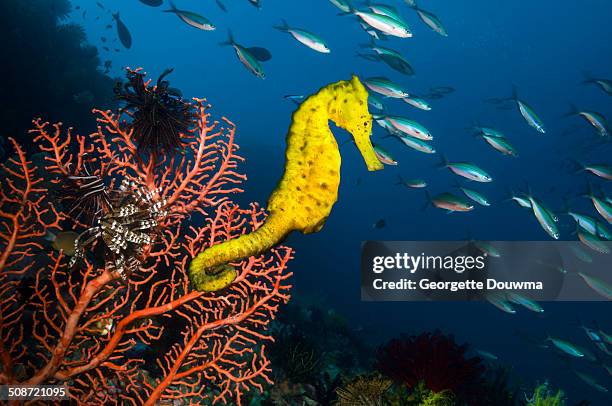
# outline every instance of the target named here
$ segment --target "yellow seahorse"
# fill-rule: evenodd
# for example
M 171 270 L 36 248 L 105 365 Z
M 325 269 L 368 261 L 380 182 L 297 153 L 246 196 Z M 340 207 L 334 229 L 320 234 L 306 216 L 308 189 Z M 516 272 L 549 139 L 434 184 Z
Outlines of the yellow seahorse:
M 383 168 L 373 149 L 370 139 L 372 119 L 367 106 L 368 93 L 357 77 L 353 76 L 350 81 L 341 81 L 326 86 L 306 99 L 294 113 L 287 137 L 285 172 L 268 201 L 268 216 L 263 225 L 253 232 L 207 248 L 193 259 L 189 267 L 189 278 L 195 288 L 201 291 L 217 290 L 230 284 L 234 278 L 225 278 L 226 283 L 211 285 L 211 274 L 216 274 L 215 269 L 221 265 L 264 252 L 281 242 L 291 231 L 298 230 L 304 233 L 312 233 L 321 230 L 337 199 L 340 177 L 341 158 L 338 145 L 329 127 L 329 120 L 351 133 L 369 171 L 375 171 Z

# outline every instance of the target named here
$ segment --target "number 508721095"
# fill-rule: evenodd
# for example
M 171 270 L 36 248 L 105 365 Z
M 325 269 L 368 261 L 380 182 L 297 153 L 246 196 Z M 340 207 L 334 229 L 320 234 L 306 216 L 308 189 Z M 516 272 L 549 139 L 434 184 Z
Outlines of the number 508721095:
M 40 385 L 36 386 L 16 385 L 0 385 L 0 400 L 8 401 L 15 400 L 61 400 L 69 398 L 67 387 L 60 385 Z

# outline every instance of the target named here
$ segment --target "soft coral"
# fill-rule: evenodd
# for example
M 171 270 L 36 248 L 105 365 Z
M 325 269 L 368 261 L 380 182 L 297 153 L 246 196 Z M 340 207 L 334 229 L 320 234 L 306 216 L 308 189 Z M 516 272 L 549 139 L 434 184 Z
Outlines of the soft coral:
M 467 345 L 458 345 L 452 336 L 443 335 L 440 331 L 422 333 L 417 336 L 403 336 L 393 339 L 378 349 L 376 365 L 377 369 L 397 382 L 414 389 L 421 381 L 426 388 L 436 393 L 446 390 L 452 391 L 457 398 L 466 400 L 471 399 L 475 401 L 479 398 L 479 390 L 484 368 L 479 357 L 466 358 Z

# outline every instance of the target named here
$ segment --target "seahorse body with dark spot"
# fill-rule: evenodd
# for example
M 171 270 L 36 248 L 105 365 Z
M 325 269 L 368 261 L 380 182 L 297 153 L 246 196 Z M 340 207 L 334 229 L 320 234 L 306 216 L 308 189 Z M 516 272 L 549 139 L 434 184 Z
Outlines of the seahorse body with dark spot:
M 341 81 L 324 87 L 306 99 L 294 113 L 287 137 L 285 172 L 269 199 L 267 208 L 269 215 L 262 226 L 253 232 L 207 248 L 193 259 L 189 267 L 189 278 L 197 290 L 206 290 L 207 272 L 223 264 L 262 253 L 281 242 L 291 231 L 298 230 L 306 234 L 320 231 L 338 197 L 341 160 L 338 145 L 329 127 L 329 120 L 351 133 L 369 171 L 381 170 L 383 166 L 376 156 L 370 140 L 372 125 L 372 118 L 368 110 L 368 93 L 357 77 L 353 76 L 350 81 Z

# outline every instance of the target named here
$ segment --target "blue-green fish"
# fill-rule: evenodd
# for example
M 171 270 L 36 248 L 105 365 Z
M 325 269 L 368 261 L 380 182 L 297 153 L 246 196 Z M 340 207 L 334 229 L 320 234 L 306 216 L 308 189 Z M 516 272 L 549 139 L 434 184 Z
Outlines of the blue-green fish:
M 371 27 L 388 35 L 404 38 L 409 38 L 413 35 L 409 27 L 404 22 L 383 14 L 378 14 L 374 12 L 363 11 L 357 10 L 351 7 L 349 12 L 346 14 L 353 14 L 360 18 L 365 23 Z
M 557 348 L 561 351 L 573 357 L 580 358 L 584 357 L 584 353 L 574 345 L 567 341 L 557 338 L 551 337 L 547 337 L 547 341 L 549 341 Z
M 396 98 L 401 98 L 408 97 L 409 93 L 404 90 L 397 84 L 385 77 L 372 77 L 366 79 L 363 81 L 366 87 L 375 92 L 383 95 L 387 97 Z
M 576 244 L 570 244 L 569 247 L 572 252 L 577 258 L 586 263 L 592 263 L 593 259 L 590 255 L 590 254 L 585 251 L 579 246 Z
M 490 182 L 494 179 L 485 171 L 479 167 L 473 164 L 466 162 L 448 162 L 445 156 L 441 156 L 441 162 L 438 166 L 442 168 L 447 168 L 457 175 L 461 176 L 467 179 L 478 182 Z
M 589 189 L 585 197 L 589 198 L 597 211 L 608 223 L 612 224 L 612 203 L 606 198 L 602 198 L 595 195 L 589 184 Z
M 554 239 L 560 239 L 560 234 L 556 222 L 558 219 L 539 201 L 532 196 L 528 195 L 534 215 L 543 229 Z
M 487 256 L 496 258 L 500 258 L 501 254 L 498 249 L 493 246 L 493 245 L 486 241 L 472 241 L 472 244 L 482 252 L 486 254 Z
M 399 22 L 407 27 L 409 25 L 405 21 L 400 15 L 398 11 L 395 7 L 389 5 L 383 4 L 378 3 L 378 4 L 373 3 L 368 0 L 366 3 L 367 7 L 373 12 L 377 14 L 389 17 Z
M 565 275 L 569 272 L 568 271 L 563 265 L 551 264 L 545 261 L 544 261 L 537 259 L 537 260 L 533 261 L 539 265 L 540 265 L 558 272 L 561 274 Z
M 485 299 L 496 307 L 504 312 L 511 314 L 515 314 L 516 312 L 511 303 L 506 299 L 505 295 L 502 295 L 496 292 L 497 293 L 490 293 L 485 296 Z
M 425 141 L 429 141 L 433 139 L 433 137 L 429 131 L 423 126 L 415 121 L 399 116 L 386 116 L 387 122 L 391 124 L 394 128 L 403 133 L 408 135 Z
M 598 342 L 596 342 L 594 343 L 597 348 L 601 351 L 609 356 L 612 356 L 612 352 L 608 349 L 607 344 L 602 341 Z M 612 372 L 612 370 L 608 370 L 608 372 Z
M 532 107 L 522 100 L 518 99 L 518 94 L 516 88 L 513 88 L 513 94 L 510 100 L 513 100 L 516 104 L 520 113 L 528 124 L 539 132 L 543 134 L 546 132 L 542 121 L 539 117 L 535 112 Z
M 417 97 L 415 95 L 403 98 L 404 101 L 412 106 L 425 111 L 430 111 L 431 107 L 427 101 L 421 98 Z
M 242 64 L 252 73 L 259 78 L 264 79 L 265 77 L 265 73 L 261 64 L 253 53 L 246 48 L 239 44 L 235 42 L 231 30 L 227 32 L 229 37 L 227 41 L 221 43 L 220 45 L 225 45 L 233 47 L 237 56 Z
M 170 9 L 164 11 L 169 13 L 173 13 L 179 17 L 182 21 L 188 25 L 198 29 L 206 31 L 210 31 L 215 30 L 216 27 L 205 17 L 199 14 L 190 11 L 177 9 L 172 0 L 170 2 Z
M 483 350 L 476 350 L 476 353 L 483 358 L 491 361 L 495 361 L 498 360 L 498 357 L 490 352 Z
M 596 342 L 601 342 L 602 338 L 601 337 L 597 331 L 587 326 L 581 324 L 579 326 L 585 333 L 591 341 Z
M 590 74 L 585 74 L 586 77 L 584 83 L 591 84 L 595 84 L 605 92 L 610 95 L 612 95 L 612 80 L 601 78 L 594 78 L 589 75 Z
M 520 294 L 513 292 L 508 292 L 507 295 L 508 300 L 516 304 L 520 305 L 533 312 L 539 313 L 543 313 L 545 311 L 538 302 Z
M 365 4 L 372 12 L 383 15 L 393 18 L 397 20 L 401 20 L 401 16 L 399 14 L 398 9 L 393 6 L 378 3 L 373 3 L 369 0 L 366 0 Z
M 385 107 L 382 101 L 377 97 L 373 94 L 369 93 L 368 96 L 368 104 L 375 108 L 379 110 L 385 110 Z
M 494 137 L 484 134 L 482 135 L 483 139 L 491 146 L 496 150 L 507 156 L 517 157 L 518 153 L 514 146 L 505 138 L 498 137 Z
M 397 136 L 401 135 L 401 132 L 394 127 L 389 121 L 387 117 L 388 116 L 380 115 L 373 115 L 373 117 L 374 121 L 384 129 L 388 131 L 391 135 L 395 135 Z
M 465 196 L 479 204 L 483 206 L 490 206 L 490 203 L 486 197 L 479 192 L 469 188 L 464 187 L 457 181 L 455 181 L 455 186 L 463 192 Z
M 285 94 L 284 99 L 293 101 L 294 103 L 298 105 L 305 99 L 305 95 L 286 95 Z
M 489 145 L 499 152 L 505 155 L 516 157 L 519 155 L 516 150 L 500 131 L 491 128 L 485 127 L 476 127 L 478 131 L 477 135 L 484 139 Z
M 375 122 L 383 128 L 388 131 L 389 134 L 394 136 L 398 136 L 406 135 L 396 128 L 391 122 L 389 118 L 389 116 L 383 115 L 376 115 L 376 114 L 372 116 Z
M 587 374 L 578 371 L 574 371 L 575 374 L 582 380 L 590 386 L 592 387 L 598 391 L 603 393 L 607 393 L 608 389 L 602 385 L 597 382 L 594 378 Z
M 527 209 L 532 209 L 531 202 L 528 193 L 517 194 L 512 191 L 512 189 L 508 189 L 508 196 L 509 196 L 507 200 L 512 200 L 516 202 L 520 206 Z M 540 207 L 547 212 L 551 219 L 556 223 L 559 221 L 559 217 L 549 208 L 540 202 L 539 203 Z
M 507 198 L 503 201 L 511 201 L 509 200 L 516 202 L 520 207 L 525 208 L 531 208 L 531 203 L 528 197 L 524 194 L 518 194 L 514 192 L 511 188 L 506 188 Z
M 399 181 L 394 184 L 399 185 L 403 185 L 409 188 L 424 188 L 427 186 L 427 182 L 425 180 L 421 179 L 403 179 L 400 175 L 399 177 Z
M 582 243 L 593 250 L 602 254 L 609 254 L 610 252 L 609 243 L 601 240 L 596 234 L 593 234 L 583 229 L 582 227 L 578 226 L 576 231 L 579 239 Z
M 515 201 L 520 206 L 524 208 L 531 208 L 531 202 L 528 198 L 521 196 L 512 196 L 512 198 L 511 199 Z
M 471 203 L 464 198 L 454 195 L 450 193 L 441 193 L 435 196 L 431 197 L 429 193 L 426 190 L 427 201 L 426 206 L 430 204 L 438 208 L 446 210 L 450 213 L 455 212 L 465 212 L 470 211 L 475 207 Z
M 588 362 L 596 363 L 598 360 L 597 356 L 587 347 L 575 345 L 584 355 L 584 359 L 590 361 Z
M 432 13 L 428 11 L 424 10 L 420 8 L 416 5 L 416 1 L 412 1 L 411 7 L 415 10 L 421 20 L 435 32 L 447 38 L 448 34 L 446 29 L 438 17 Z
M 581 169 L 580 170 L 589 172 L 601 178 L 608 180 L 612 180 L 612 166 L 604 164 L 579 164 Z
M 492 137 L 503 138 L 505 138 L 505 135 L 500 131 L 496 129 L 490 127 L 482 126 L 474 126 L 474 129 L 478 132 L 485 135 Z
M 381 147 L 377 145 L 373 145 L 375 153 L 378 158 L 383 164 L 395 166 L 399 163 L 386 151 Z
M 608 355 L 612 356 L 612 352 L 608 351 L 607 345 L 600 331 L 581 324 L 578 326 L 584 331 L 587 336 L 596 347 L 601 351 Z M 598 357 L 594 357 L 596 362 Z
M 324 41 L 316 35 L 312 33 L 302 29 L 294 28 L 290 27 L 283 18 L 281 26 L 275 26 L 275 28 L 283 32 L 286 32 L 292 35 L 297 41 L 318 52 L 323 53 L 330 53 L 331 51 Z
M 602 238 L 608 240 L 612 240 L 612 235 L 607 228 L 605 224 L 594 218 L 571 210 L 567 209 L 564 214 L 571 216 L 579 227 L 583 229 L 592 234 L 597 235 Z
M 609 129 L 607 121 L 603 115 L 597 112 L 592 111 L 580 110 L 573 106 L 572 105 L 570 112 L 565 115 L 568 116 L 575 116 L 575 115 L 583 117 L 592 127 L 594 127 L 598 134 L 603 137 L 607 137 L 609 134 L 608 128 Z
M 602 330 L 598 328 L 598 332 L 604 342 L 609 345 L 612 345 L 612 335 L 608 334 Z
M 376 53 L 373 55 L 358 55 L 367 59 L 375 61 L 382 61 L 395 70 L 406 75 L 414 75 L 414 70 L 410 63 L 406 59 L 405 57 L 398 52 L 392 49 L 384 47 L 378 45 L 372 40 L 370 44 L 361 45 L 362 48 L 366 48 Z
M 343 12 L 347 13 L 349 12 L 351 8 L 348 2 L 344 0 L 330 0 L 330 2 Z
M 581 272 L 577 272 L 583 279 L 587 284 L 590 287 L 596 292 L 609 300 L 612 300 L 612 286 L 605 281 L 593 276 L 591 276 Z
M 436 152 L 433 146 L 426 142 L 420 139 L 410 136 L 401 134 L 403 135 L 397 136 L 403 143 L 409 147 L 421 152 L 425 153 L 432 154 Z

